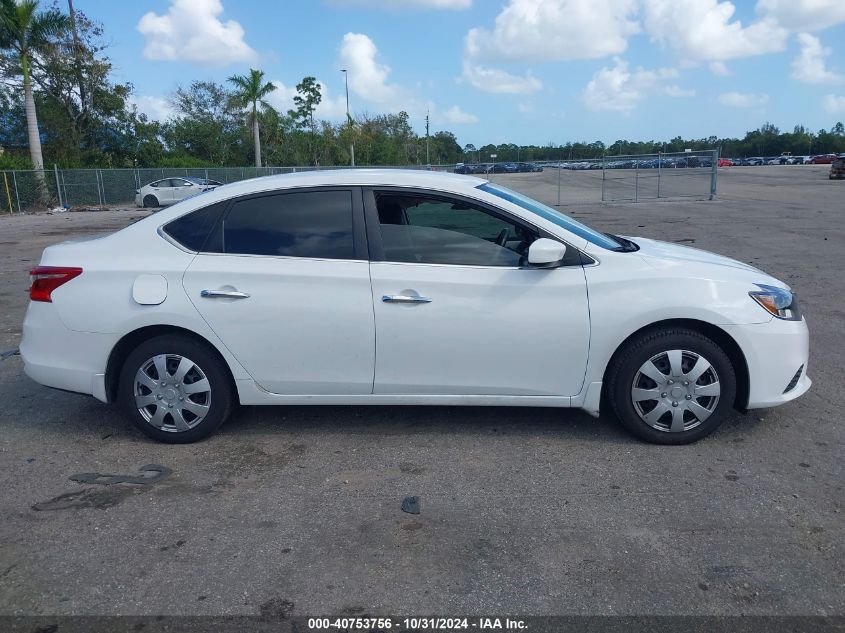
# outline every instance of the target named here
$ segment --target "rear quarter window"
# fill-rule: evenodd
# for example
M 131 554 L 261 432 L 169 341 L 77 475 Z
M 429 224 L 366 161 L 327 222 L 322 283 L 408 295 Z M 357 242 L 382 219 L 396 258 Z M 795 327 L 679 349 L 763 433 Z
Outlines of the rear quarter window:
M 204 251 L 210 234 L 219 221 L 228 203 L 224 201 L 196 210 L 166 224 L 162 229 L 170 238 L 188 250 L 197 252 Z

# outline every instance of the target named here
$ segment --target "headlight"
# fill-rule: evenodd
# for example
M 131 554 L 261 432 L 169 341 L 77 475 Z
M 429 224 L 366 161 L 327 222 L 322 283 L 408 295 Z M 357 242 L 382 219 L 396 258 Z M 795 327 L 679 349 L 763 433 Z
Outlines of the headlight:
M 802 318 L 795 295 L 790 291 L 785 289 L 763 284 L 753 284 L 762 290 L 749 292 L 749 296 L 753 299 L 768 312 L 775 317 L 780 319 L 797 321 Z

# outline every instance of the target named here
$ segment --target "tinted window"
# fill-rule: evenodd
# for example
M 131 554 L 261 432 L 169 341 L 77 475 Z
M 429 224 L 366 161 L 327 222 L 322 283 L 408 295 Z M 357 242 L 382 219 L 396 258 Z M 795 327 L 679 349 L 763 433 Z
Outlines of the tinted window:
M 458 200 L 438 197 L 383 193 L 376 197 L 385 261 L 486 266 L 518 266 L 522 264 L 530 245 L 537 237 L 536 232 Z
M 171 238 L 189 250 L 196 251 L 206 250 L 206 242 L 210 232 L 217 222 L 226 206 L 227 202 L 222 202 L 198 210 L 181 217 L 165 225 L 163 229 Z
M 227 253 L 335 259 L 354 259 L 352 195 L 349 191 L 312 191 L 304 192 L 275 194 L 242 200 L 235 203 L 223 222 L 223 250 Z

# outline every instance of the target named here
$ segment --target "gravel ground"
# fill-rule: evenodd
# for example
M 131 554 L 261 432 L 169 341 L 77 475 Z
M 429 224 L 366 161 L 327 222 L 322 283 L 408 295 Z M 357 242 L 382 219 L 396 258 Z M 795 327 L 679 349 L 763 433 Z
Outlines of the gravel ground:
M 165 446 L 145 440 L 114 408 L 84 396 L 49 390 L 25 378 L 18 356 L 0 362 L 0 614 L 254 614 L 278 611 L 295 615 L 337 613 L 451 614 L 460 613 L 578 614 L 845 615 L 843 552 L 843 407 L 842 328 L 845 315 L 845 235 L 842 218 L 845 183 L 827 181 L 825 168 L 811 166 L 721 169 L 717 201 L 668 201 L 627 204 L 570 203 L 595 184 L 595 174 L 562 173 L 565 210 L 603 230 L 690 244 L 747 261 L 794 285 L 811 328 L 811 392 L 778 409 L 733 416 L 716 434 L 692 446 L 654 447 L 629 438 L 612 420 L 567 410 L 407 407 L 245 408 L 215 436 L 194 446 Z M 84 234 L 110 232 L 148 213 L 142 209 L 0 218 L 0 351 L 17 346 L 26 303 L 27 272 L 46 245 Z M 78 473 L 134 474 L 147 463 L 165 465 L 173 474 L 149 485 L 82 485 L 68 479 Z M 496 180 L 552 203 L 557 199 L 557 172 L 496 176 Z M 403 514 L 399 505 L 408 494 L 420 497 L 420 515 Z

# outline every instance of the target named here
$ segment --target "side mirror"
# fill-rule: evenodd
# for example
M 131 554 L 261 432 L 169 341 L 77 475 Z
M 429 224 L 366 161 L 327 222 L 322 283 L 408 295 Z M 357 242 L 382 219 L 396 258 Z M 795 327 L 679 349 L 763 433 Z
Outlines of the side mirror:
M 529 248 L 528 255 L 528 261 L 529 265 L 540 267 L 553 267 L 560 263 L 566 252 L 566 246 L 558 241 L 546 238 L 541 238 L 534 241 Z

